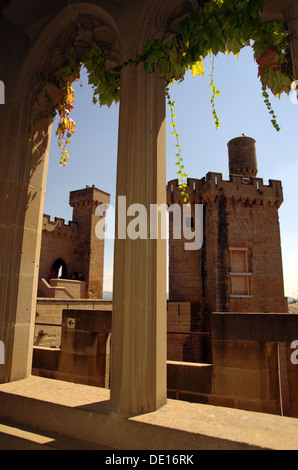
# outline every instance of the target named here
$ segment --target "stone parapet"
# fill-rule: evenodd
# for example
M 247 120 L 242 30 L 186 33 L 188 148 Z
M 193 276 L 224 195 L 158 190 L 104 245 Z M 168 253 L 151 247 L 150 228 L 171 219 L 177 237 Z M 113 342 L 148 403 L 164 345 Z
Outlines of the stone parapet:
M 36 322 L 34 338 L 34 346 L 40 346 L 54 348 L 60 348 L 61 344 L 61 336 L 62 314 L 63 310 L 72 310 L 70 309 L 89 311 L 101 310 L 112 311 L 112 300 L 94 299 L 76 299 L 66 298 L 62 299 L 48 298 L 37 298 L 36 315 Z
M 200 179 L 187 178 L 187 190 L 190 203 L 202 203 L 214 200 L 223 192 L 226 198 L 238 203 L 251 204 L 266 204 L 279 208 L 283 201 L 283 193 L 281 181 L 269 180 L 268 185 L 264 184 L 263 178 L 245 177 L 238 175 L 231 175 L 229 180 L 224 180 L 221 173 L 212 172 L 208 172 L 206 176 Z M 183 204 L 183 196 L 181 196 L 178 179 L 168 181 L 167 188 L 167 203 L 170 205 L 174 203 Z
M 94 185 L 91 187 L 87 187 L 84 189 L 72 191 L 70 193 L 69 199 L 69 203 L 71 207 L 80 206 L 96 203 L 97 205 L 101 203 L 108 203 L 109 205 L 110 199 L 110 194 L 107 193 L 98 189 Z
M 169 399 L 162 408 L 152 413 L 143 413 L 127 418 L 119 418 L 110 411 L 110 391 L 106 389 L 39 377 L 32 376 L 24 380 L 0 385 L 0 412 L 1 418 L 25 424 L 85 441 L 98 443 L 111 449 L 134 450 L 170 450 L 177 451 L 177 442 L 181 450 L 298 450 L 297 440 L 298 424 L 296 419 L 266 414 L 173 400 Z
M 42 230 L 50 234 L 55 235 L 63 236 L 68 238 L 75 239 L 78 234 L 78 226 L 76 222 L 71 221 L 67 224 L 64 219 L 56 217 L 52 221 L 50 215 L 44 214 L 43 217 L 43 223 Z

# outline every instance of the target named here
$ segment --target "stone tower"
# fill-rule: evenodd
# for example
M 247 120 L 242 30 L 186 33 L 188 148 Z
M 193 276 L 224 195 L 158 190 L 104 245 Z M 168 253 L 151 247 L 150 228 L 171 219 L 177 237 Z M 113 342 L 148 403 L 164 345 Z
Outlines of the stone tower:
M 79 242 L 76 248 L 81 264 L 78 271 L 82 273 L 87 282 L 88 298 L 102 298 L 103 292 L 104 247 L 104 239 L 96 238 L 95 227 L 99 219 L 95 214 L 97 206 L 102 203 L 110 204 L 110 196 L 106 193 L 98 189 L 94 185 L 84 189 L 70 192 L 69 203 L 73 210 L 73 222 L 77 223 L 78 231 L 78 236 Z
M 228 143 L 229 159 L 229 169 L 230 175 L 239 175 L 245 177 L 256 177 L 258 171 L 256 151 L 255 140 L 251 138 L 246 136 L 241 136 L 243 137 L 233 139 Z
M 71 295 L 82 298 L 102 298 L 103 292 L 104 246 L 105 240 L 96 237 L 95 227 L 100 218 L 96 213 L 96 209 L 99 204 L 109 204 L 110 195 L 93 186 L 70 192 L 69 202 L 73 210 L 73 220 L 67 225 L 63 219 L 57 217 L 51 222 L 50 216 L 44 214 L 43 221 L 39 273 L 39 296 L 48 297 L 58 297 L 62 295 L 62 289 L 72 289 Z M 74 279 L 86 281 L 81 286 L 68 282 Z M 49 290 L 50 287 L 58 287 L 57 291 Z M 57 285 L 57 277 L 61 278 Z M 105 211 L 101 217 L 105 217 Z
M 257 160 L 254 139 L 244 136 L 232 140 L 228 143 L 230 176 L 226 182 L 220 173 L 209 173 L 201 179 L 188 179 L 188 187 L 193 219 L 195 204 L 203 204 L 203 247 L 196 251 L 184 251 L 184 239 L 173 239 L 173 219 L 170 212 L 169 227 L 169 301 L 190 301 L 196 306 L 192 319 L 193 328 L 202 324 L 202 317 L 213 311 L 240 312 L 288 312 L 284 291 L 278 210 L 283 201 L 282 182 L 269 180 L 269 185 L 265 185 L 262 179 L 257 177 Z M 174 203 L 182 205 L 183 201 L 177 179 L 167 184 L 167 201 L 169 206 Z M 191 221 L 192 227 L 197 223 L 195 219 Z

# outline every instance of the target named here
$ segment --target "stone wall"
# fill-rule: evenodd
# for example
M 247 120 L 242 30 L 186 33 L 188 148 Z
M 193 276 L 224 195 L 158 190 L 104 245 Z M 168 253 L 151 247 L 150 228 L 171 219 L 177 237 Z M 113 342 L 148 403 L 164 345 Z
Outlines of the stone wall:
M 46 298 L 54 298 L 62 300 L 65 299 L 83 299 L 87 298 L 87 283 L 84 281 L 73 280 L 63 279 L 52 279 L 48 282 L 44 278 L 39 280 L 39 285 L 38 283 L 39 290 L 39 294 Z
M 195 303 L 187 302 L 168 302 L 167 307 L 167 360 L 193 362 L 200 362 L 211 363 L 211 355 L 206 355 L 206 351 L 211 352 L 211 345 L 210 334 L 200 336 L 193 331 L 196 324 L 194 320 L 198 314 Z M 50 348 L 61 348 L 61 336 L 62 314 L 63 310 L 71 309 L 82 310 L 103 310 L 112 311 L 112 300 L 72 299 L 67 298 L 63 299 L 39 298 L 37 300 L 35 333 L 34 338 L 34 346 Z M 197 329 L 210 332 L 210 328 L 206 330 L 201 322 Z M 79 281 L 68 281 L 76 283 Z
M 298 325 L 296 315 L 290 314 L 278 314 L 214 313 L 212 317 L 212 351 L 213 361 L 212 365 L 177 362 L 169 361 L 168 366 L 168 397 L 194 402 L 267 413 L 276 414 L 298 418 L 298 365 L 290 361 L 294 351 L 291 347 L 292 341 L 298 339 Z
M 38 298 L 36 308 L 36 320 L 34 340 L 34 346 L 57 348 L 61 348 L 61 337 L 62 315 L 63 310 L 67 310 L 72 309 L 88 311 L 102 310 L 111 311 L 112 309 L 112 300 L 72 299 L 54 299 Z
M 298 338 L 298 329 L 296 315 L 290 314 L 281 314 L 213 313 L 212 318 L 212 344 L 213 364 L 204 364 L 167 360 L 168 397 L 193 402 L 288 416 L 298 418 L 298 366 L 290 362 L 293 351 L 290 344 Z M 109 388 L 109 338 L 111 311 L 92 311 L 64 310 L 61 349 L 34 348 L 33 374 L 46 377 L 96 385 Z
M 291 363 L 291 343 L 298 338 L 298 325 L 296 315 L 268 313 L 264 314 L 242 313 L 214 313 L 212 318 L 213 377 L 212 394 L 209 403 L 216 404 L 250 410 L 298 417 L 298 366 Z
M 192 363 L 190 362 L 168 361 L 167 364 L 167 376 L 168 398 L 171 398 L 186 401 L 193 402 L 208 403 L 208 397 L 212 392 L 212 376 L 213 370 L 212 365 Z
M 33 360 L 32 371 L 33 375 L 37 375 L 55 379 L 101 387 L 105 388 L 109 388 L 109 375 L 111 320 L 111 311 L 105 310 L 67 310 L 63 310 L 62 319 L 61 349 L 54 349 L 35 347 L 33 353 Z
M 200 303 L 196 302 L 174 302 L 168 301 L 167 306 L 167 359 L 171 361 L 178 361 L 202 363 L 211 363 L 211 348 L 210 325 L 207 320 L 209 316 L 202 313 Z
M 39 270 L 39 279 L 43 278 L 47 281 L 50 282 L 51 273 L 57 277 L 58 273 L 52 273 L 52 268 L 56 260 L 61 259 L 66 265 L 67 272 L 64 274 L 70 278 L 71 278 L 72 273 L 80 271 L 81 265 L 80 257 L 78 251 L 78 246 L 80 241 L 78 237 L 78 226 L 75 222 L 65 223 L 64 219 L 56 218 L 52 221 L 49 215 L 44 214 L 43 218 L 41 251 L 40 255 Z

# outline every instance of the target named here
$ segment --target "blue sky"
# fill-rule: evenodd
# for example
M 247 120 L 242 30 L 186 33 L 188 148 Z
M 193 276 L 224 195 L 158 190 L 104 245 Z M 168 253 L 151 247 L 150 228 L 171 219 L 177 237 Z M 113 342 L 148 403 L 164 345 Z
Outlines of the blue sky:
M 171 89 L 171 97 L 176 103 L 175 111 L 177 115 L 176 121 L 185 167 L 189 177 L 202 178 L 209 171 L 221 172 L 226 180 L 229 174 L 227 144 L 230 140 L 243 134 L 255 138 L 258 160 L 258 177 L 263 178 L 266 184 L 270 178 L 283 181 L 284 201 L 279 211 L 285 287 L 285 295 L 298 297 L 298 252 L 297 245 L 298 223 L 297 205 L 298 197 L 298 153 L 297 146 L 298 124 L 298 105 L 285 94 L 280 100 L 271 95 L 270 99 L 282 131 L 277 132 L 271 124 L 269 114 L 263 100 L 260 82 L 257 76 L 257 65 L 253 60 L 252 49 L 244 48 L 239 57 L 219 55 L 215 60 L 214 81 L 221 94 L 215 98 L 216 110 L 221 122 L 220 129 L 215 129 L 210 102 L 211 92 L 209 85 L 210 63 L 209 59 L 205 60 L 205 77 L 193 77 L 188 73 L 182 83 L 174 85 Z M 115 201 L 118 127 L 119 106 L 114 105 L 109 109 L 92 104 L 92 88 L 88 85 L 86 75 L 82 74 L 81 83 L 82 87 L 75 83 L 75 107 L 72 114 L 78 128 L 69 146 L 70 156 L 68 164 L 64 167 L 59 167 L 60 157 L 55 134 L 57 122 L 53 126 L 44 213 L 63 218 L 67 221 L 72 219 L 72 211 L 68 204 L 69 192 L 93 184 L 100 189 L 111 194 L 111 204 Z M 176 178 L 175 155 L 175 141 L 171 133 L 170 118 L 167 114 L 167 181 Z M 113 266 L 113 241 L 106 240 L 104 290 L 111 290 Z

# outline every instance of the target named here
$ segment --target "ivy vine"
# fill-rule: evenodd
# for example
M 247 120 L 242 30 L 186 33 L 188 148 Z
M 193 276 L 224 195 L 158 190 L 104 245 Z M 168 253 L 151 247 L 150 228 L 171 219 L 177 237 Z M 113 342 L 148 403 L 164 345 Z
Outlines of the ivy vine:
M 193 12 L 180 23 L 177 31 L 167 43 L 154 39 L 148 41 L 141 54 L 114 68 L 107 67 L 107 57 L 102 49 L 89 51 L 82 60 L 71 60 L 64 69 L 64 79 L 55 80 L 63 94 L 62 100 L 49 111 L 49 115 L 59 114 L 60 121 L 56 132 L 61 153 L 60 165 L 66 165 L 69 155 L 67 147 L 75 130 L 75 123 L 70 117 L 74 102 L 73 81 L 78 80 L 83 65 L 88 70 L 89 82 L 93 88 L 93 103 L 110 106 L 120 100 L 120 84 L 121 70 L 127 66 L 134 66 L 142 63 L 146 72 L 151 73 L 158 70 L 166 85 L 166 98 L 171 114 L 172 133 L 176 140 L 176 165 L 178 169 L 179 185 L 185 200 L 188 200 L 186 175 L 175 123 L 174 102 L 170 99 L 169 85 L 175 81 L 183 81 L 186 71 L 191 70 L 192 76 L 204 74 L 203 60 L 209 55 L 212 59 L 210 85 L 212 92 L 211 105 L 216 127 L 221 125 L 215 108 L 215 97 L 220 93 L 214 84 L 213 74 L 214 70 L 214 58 L 220 53 L 233 54 L 237 56 L 243 48 L 249 46 L 253 48 L 254 58 L 259 66 L 258 73 L 265 104 L 268 109 L 273 126 L 278 130 L 277 118 L 270 103 L 268 90 L 278 97 L 283 93 L 289 94 L 294 78 L 289 38 L 282 22 L 262 22 L 260 16 L 263 6 L 263 0 L 200 0 L 198 11 Z
M 211 105 L 212 109 L 212 113 L 213 115 L 216 128 L 217 129 L 221 128 L 220 127 L 220 120 L 219 120 L 215 106 L 215 97 L 221 94 L 220 93 L 220 92 L 215 85 L 214 82 L 213 73 L 214 75 L 214 55 L 212 55 L 211 70 L 210 79 L 210 87 L 212 90 Z
M 176 141 L 176 153 L 175 155 L 176 161 L 175 165 L 178 169 L 177 173 L 178 177 L 179 189 L 181 189 L 181 195 L 183 198 L 184 203 L 188 203 L 189 196 L 187 192 L 187 174 L 185 171 L 183 163 L 182 151 L 179 140 L 179 135 L 177 131 L 175 122 L 176 114 L 174 112 L 174 108 L 176 105 L 175 101 L 172 101 L 170 95 L 169 88 L 167 85 L 166 90 L 166 95 L 167 103 L 169 107 L 171 119 L 171 124 L 172 130 L 171 134 L 175 137 Z

